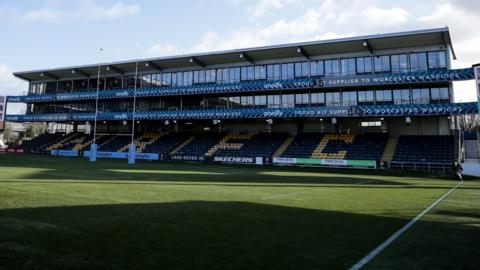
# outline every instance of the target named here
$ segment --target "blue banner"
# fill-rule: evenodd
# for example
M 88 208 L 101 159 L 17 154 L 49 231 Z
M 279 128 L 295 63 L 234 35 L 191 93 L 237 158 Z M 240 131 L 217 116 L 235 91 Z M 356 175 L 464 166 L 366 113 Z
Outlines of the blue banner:
M 266 81 L 253 81 L 223 84 L 202 84 L 189 86 L 175 87 L 170 86 L 139 88 L 137 91 L 137 97 L 148 97 L 179 96 L 205 94 L 219 94 L 267 91 L 275 90 L 292 89 L 331 88 L 366 86 L 389 85 L 418 83 L 447 82 L 474 79 L 474 75 L 473 68 L 451 70 L 443 69 L 420 72 L 413 72 L 390 74 L 372 74 L 345 76 L 321 76 L 288 80 Z M 7 97 L 7 101 L 13 103 L 23 102 L 24 103 L 37 103 L 57 101 L 92 100 L 96 99 L 96 91 L 85 91 L 79 92 L 20 96 L 11 96 Z M 110 99 L 129 98 L 133 97 L 134 90 L 131 88 L 116 90 L 107 90 L 99 92 L 99 99 Z
M 51 155 L 57 156 L 61 156 L 76 157 L 79 155 L 79 152 L 75 150 L 51 150 Z
M 128 152 L 115 152 L 97 151 L 97 157 L 100 158 L 125 159 L 128 159 Z M 134 158 L 141 160 L 159 160 L 159 154 L 151 153 L 136 153 Z M 84 151 L 83 156 L 88 158 L 89 156 L 90 158 L 90 151 Z
M 461 115 L 478 113 L 477 102 L 469 103 L 418 104 L 400 105 L 382 105 L 341 107 L 316 107 L 282 108 L 277 109 L 267 108 L 235 109 L 209 110 L 160 111 L 154 112 L 137 112 L 134 119 L 141 120 L 176 120 L 215 119 L 254 119 L 287 118 L 353 117 L 368 116 L 406 116 L 429 115 Z M 94 121 L 95 113 L 74 113 L 70 115 L 66 114 L 48 114 L 6 115 L 4 120 L 12 122 L 35 122 Z M 99 113 L 97 117 L 98 121 L 117 121 L 132 120 L 132 112 L 123 112 L 113 113 Z

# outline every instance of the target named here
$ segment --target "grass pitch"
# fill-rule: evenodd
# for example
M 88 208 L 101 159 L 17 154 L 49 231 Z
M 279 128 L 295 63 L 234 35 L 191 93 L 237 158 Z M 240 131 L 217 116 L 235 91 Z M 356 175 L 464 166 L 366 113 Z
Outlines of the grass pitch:
M 348 269 L 457 183 L 451 180 L 408 174 L 396 174 L 384 172 L 293 168 L 229 166 L 183 163 L 141 163 L 131 166 L 124 161 L 102 160 L 94 164 L 82 159 L 35 156 L 16 156 L 0 155 L 0 269 Z M 367 265 L 364 269 L 476 269 L 480 263 L 480 179 L 467 181 L 431 212 Z

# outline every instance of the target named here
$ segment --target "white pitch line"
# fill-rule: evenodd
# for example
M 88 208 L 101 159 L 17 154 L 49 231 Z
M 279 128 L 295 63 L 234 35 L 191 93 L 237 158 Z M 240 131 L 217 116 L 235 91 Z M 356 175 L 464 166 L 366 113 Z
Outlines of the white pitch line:
M 275 195 L 262 198 L 260 199 L 264 200 L 271 199 L 275 198 L 286 197 L 302 194 L 306 193 L 304 192 L 297 192 L 295 193 L 291 193 L 285 194 Z
M 368 180 L 370 181 L 366 181 L 355 183 L 357 185 L 361 184 L 365 184 L 373 182 L 376 182 L 373 180 Z
M 360 260 L 354 265 L 349 270 L 356 270 L 360 269 L 380 253 L 411 227 L 426 214 L 435 207 L 441 202 L 451 193 L 457 189 L 463 182 L 463 180 L 460 182 L 447 192 L 428 207 L 420 213 L 413 219 L 392 235 L 386 240 L 373 250 L 366 256 Z

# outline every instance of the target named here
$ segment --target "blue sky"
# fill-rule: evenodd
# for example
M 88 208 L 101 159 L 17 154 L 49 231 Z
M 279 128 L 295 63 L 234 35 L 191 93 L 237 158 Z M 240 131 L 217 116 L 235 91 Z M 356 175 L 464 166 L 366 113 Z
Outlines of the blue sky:
M 477 27 L 480 23 L 480 5 L 477 0 L 397 1 L 363 0 L 234 0 L 216 1 L 212 0 L 142 1 L 120 0 L 79 0 L 75 1 L 59 0 L 16 1 L 2 0 L 0 7 L 0 95 L 20 94 L 27 89 L 25 83 L 11 76 L 11 72 L 26 70 L 132 59 L 136 57 L 149 57 L 256 46 L 281 43 L 325 39 L 370 34 L 449 26 L 451 30 L 455 49 L 459 59 L 454 62 L 454 67 L 467 67 L 480 61 L 480 35 Z M 456 100 L 461 101 L 475 100 L 474 82 L 456 83 Z M 98 48 L 104 48 L 103 56 L 98 54 Z M 136 45 L 141 44 L 140 50 Z

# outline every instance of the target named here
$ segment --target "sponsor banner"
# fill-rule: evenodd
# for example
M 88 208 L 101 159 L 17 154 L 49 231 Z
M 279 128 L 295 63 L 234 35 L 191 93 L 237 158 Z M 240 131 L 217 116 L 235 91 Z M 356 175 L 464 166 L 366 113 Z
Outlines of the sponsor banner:
M 128 152 L 113 152 L 97 151 L 97 158 L 103 158 L 122 159 L 128 159 Z M 139 160 L 156 160 L 160 159 L 158 154 L 150 153 L 135 153 L 135 158 Z M 83 156 L 89 158 L 90 156 L 91 151 L 84 151 Z
M 282 164 L 297 164 L 297 159 L 295 158 L 286 158 L 278 157 L 274 157 L 273 159 L 273 163 Z
M 168 120 L 175 119 L 182 120 L 205 119 L 264 119 L 273 118 L 342 117 L 375 116 L 394 116 L 449 115 L 458 115 L 473 114 L 478 112 L 478 102 L 471 102 L 469 103 L 418 104 L 398 105 L 349 106 L 319 107 L 281 108 L 277 109 L 263 108 L 239 109 L 203 110 L 167 111 L 138 112 L 134 115 L 136 120 Z M 95 117 L 95 113 L 73 113 L 71 114 L 38 114 L 16 115 L 6 115 L 6 121 L 17 122 L 54 122 L 77 121 L 93 121 Z M 131 112 L 113 112 L 109 113 L 98 113 L 98 120 L 103 121 L 120 121 L 131 120 L 133 115 Z
M 51 155 L 58 156 L 62 156 L 77 157 L 79 154 L 80 153 L 76 150 L 51 150 Z
M 195 156 L 177 155 L 171 155 L 170 158 L 170 160 L 188 161 L 205 161 L 205 157 L 201 156 Z
M 22 149 L 8 148 L 6 152 L 10 154 L 25 154 L 24 150 Z
M 245 164 L 252 164 L 256 162 L 256 159 L 252 157 L 221 157 L 215 156 L 213 159 L 214 162 L 226 163 Z
M 363 75 L 341 76 L 326 76 L 319 78 L 320 82 L 316 84 L 326 88 L 350 87 L 361 86 L 392 85 L 399 84 L 420 83 L 445 82 L 467 80 L 472 80 L 473 71 L 470 67 L 465 69 L 445 70 L 440 70 L 420 72 L 414 72 L 391 74 L 369 74 Z
M 157 153 L 136 153 L 135 156 L 136 159 L 143 160 L 159 160 L 159 154 Z
M 480 65 L 478 65 L 474 67 L 474 71 L 476 84 L 477 91 L 478 109 L 479 110 L 478 113 L 480 113 Z
M 329 88 L 386 85 L 420 83 L 443 82 L 470 80 L 474 79 L 472 67 L 464 69 L 459 69 L 431 70 L 423 72 L 411 72 L 392 74 L 372 74 L 345 76 L 322 76 L 306 78 L 300 78 L 289 80 L 267 81 L 257 81 L 223 84 L 212 84 L 177 87 L 168 86 L 143 88 L 138 89 L 137 94 L 138 97 L 155 97 L 181 95 L 219 93 L 238 93 L 255 91 L 259 92 L 264 91 L 290 89 Z M 19 96 L 8 97 L 8 102 L 27 102 L 31 103 L 40 102 L 78 100 L 94 100 L 96 97 L 96 91 L 81 91 L 83 92 Z M 129 88 L 118 90 L 108 90 L 99 92 L 99 99 L 109 99 L 128 98 L 133 97 L 133 89 Z
M 326 159 L 322 159 L 300 158 L 274 158 L 273 161 L 274 164 L 295 165 L 317 165 L 324 166 L 347 167 L 371 168 L 376 168 L 376 161 L 366 160 L 346 160 Z

